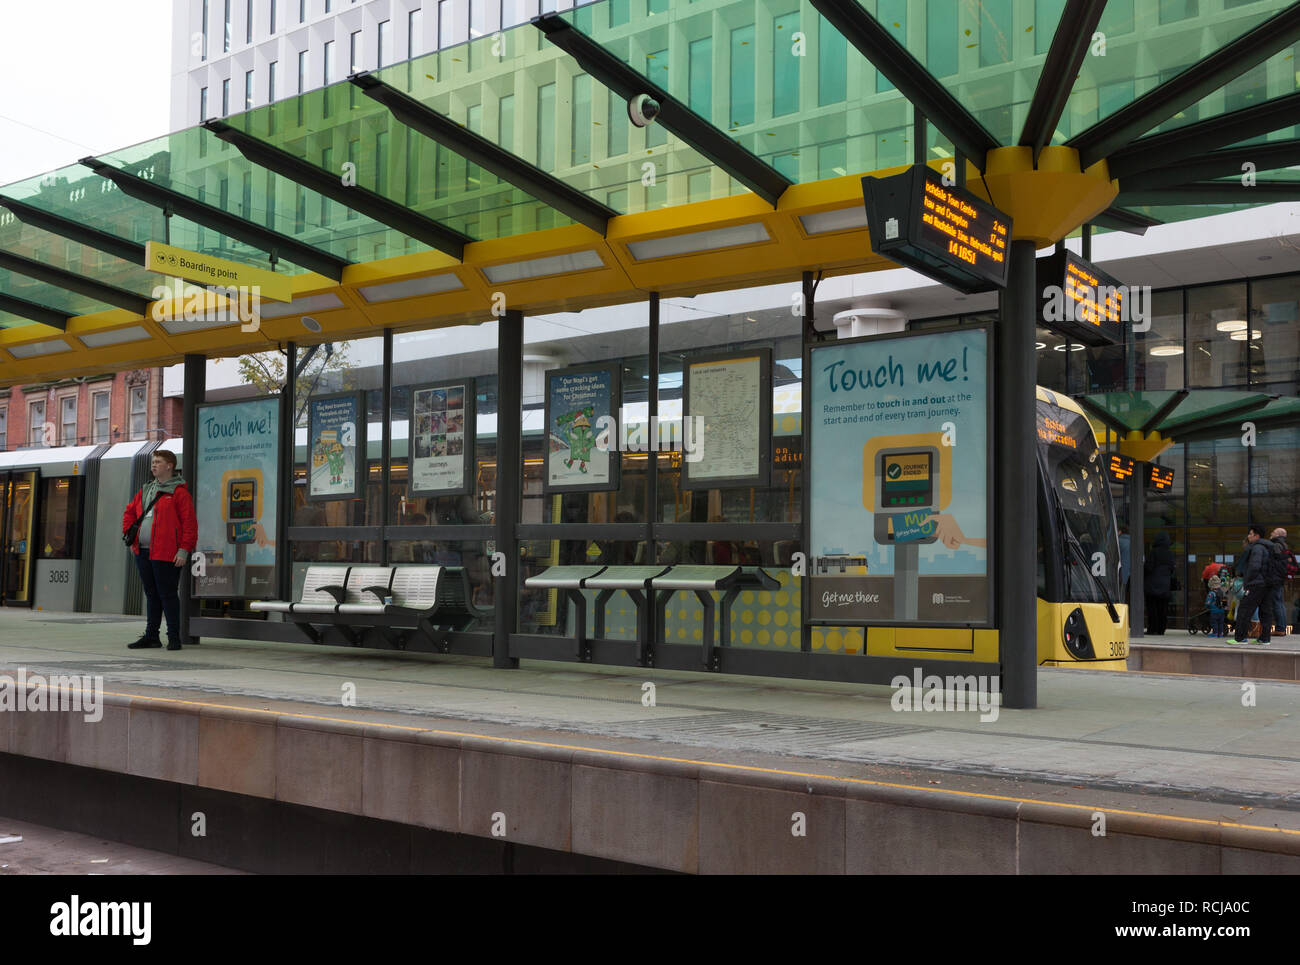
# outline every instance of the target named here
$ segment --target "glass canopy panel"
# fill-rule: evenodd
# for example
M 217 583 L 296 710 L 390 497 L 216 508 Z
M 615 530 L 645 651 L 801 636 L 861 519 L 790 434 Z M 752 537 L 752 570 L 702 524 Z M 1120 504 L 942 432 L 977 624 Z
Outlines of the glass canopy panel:
M 267 253 L 175 215 L 166 226 L 163 210 L 124 194 L 115 184 L 79 164 L 0 188 L 1 193 L 44 211 L 142 245 L 149 241 L 168 241 L 176 246 L 260 267 L 268 267 Z M 124 169 L 150 180 L 161 180 L 170 159 L 166 152 L 153 151 L 140 157 L 151 159 L 149 164 L 123 164 Z M 107 164 L 118 164 L 112 157 L 128 154 L 139 149 L 130 148 L 103 157 Z M 297 274 L 301 269 L 287 267 L 281 261 L 279 270 Z
M 601 1 L 559 14 L 594 41 L 797 184 L 910 163 L 911 109 L 906 100 L 805 0 L 774 3 L 763 0 L 659 0 L 646 6 L 613 0 Z M 621 161 L 633 197 L 643 158 L 666 153 L 671 169 L 689 170 L 693 151 L 674 162 L 680 149 L 673 138 L 653 125 L 643 132 L 633 127 L 626 147 L 621 133 L 618 153 L 610 152 L 610 161 Z M 746 190 L 715 173 L 710 186 L 688 192 L 692 200 Z M 611 94 L 608 118 L 615 123 L 626 105 Z M 906 14 L 890 17 L 886 28 L 902 35 Z M 686 174 L 692 183 L 702 175 Z
M 1190 204 L 1156 205 L 1145 204 L 1137 205 L 1124 203 L 1122 195 L 1118 200 L 1124 210 L 1140 214 L 1163 223 L 1171 223 L 1202 218 L 1254 208 L 1273 202 L 1267 199 L 1253 204 Z
M 1259 393 L 1211 390 L 1192 393 L 1176 410 L 1163 420 L 1158 429 L 1164 435 L 1177 435 L 1179 427 L 1188 425 L 1195 421 L 1209 419 L 1251 402 L 1258 402 L 1262 407 L 1269 396 Z
M 1259 0 L 1250 3 L 1210 0 L 1110 0 L 1097 29 L 1104 39 L 1095 40 L 1086 56 L 1060 122 L 1055 144 L 1077 135 L 1255 27 L 1288 5 L 1278 0 Z M 1221 90 L 1204 101 L 1218 103 L 1210 113 L 1202 113 L 1200 105 L 1195 103 L 1154 130 L 1162 131 L 1223 112 L 1224 97 Z
M 1285 48 L 1173 117 L 1157 129 L 1162 132 L 1196 122 L 1219 117 L 1228 113 L 1253 107 L 1300 90 L 1300 43 Z M 1295 137 L 1300 128 L 1297 124 L 1243 143 L 1256 143 L 1266 140 Z M 1270 14 L 1285 4 L 1263 4 Z
M 0 294 L 17 298 L 73 316 L 96 313 L 112 309 L 116 306 L 38 280 L 0 267 Z
M 1028 3 L 1011 0 L 858 0 L 859 4 L 904 45 L 908 52 L 962 104 L 1001 145 L 1014 144 L 1018 140 L 1050 45 L 1064 8 L 1064 0 L 1032 0 Z M 931 159 L 937 154 L 931 145 Z
M 1102 409 L 1129 429 L 1138 430 L 1149 421 L 1161 407 L 1167 403 L 1176 393 L 1171 391 L 1143 391 L 1141 392 L 1118 392 L 1095 394 L 1085 396 L 1089 402 Z
M 628 119 L 626 103 L 585 72 L 563 51 L 546 41 L 537 27 L 525 24 L 375 72 L 378 78 L 621 214 L 743 193 L 747 190 L 661 126 L 638 129 Z M 466 211 L 478 218 L 477 237 L 492 238 L 571 223 L 569 218 L 418 134 L 409 141 L 400 124 L 393 131 L 419 153 L 418 165 L 428 172 L 411 187 L 433 217 L 441 210 Z M 667 45 L 645 51 L 643 56 L 667 68 L 669 56 Z M 579 12 L 607 20 L 610 12 L 600 2 Z
M 402 124 L 383 105 L 366 96 L 351 83 L 345 82 L 307 93 L 287 103 L 267 106 L 229 119 L 230 124 L 312 164 L 338 178 L 355 177 L 354 183 L 477 241 L 571 222 L 541 203 Z M 362 215 L 310 192 L 307 219 L 341 232 L 355 234 Z M 406 236 L 369 221 L 371 239 L 361 261 L 427 248 L 406 248 Z M 492 138 L 496 131 L 484 131 L 482 104 L 454 103 L 444 98 L 445 113 L 464 126 Z M 420 79 L 433 88 L 439 72 L 436 54 L 421 65 Z M 376 72 L 383 79 L 394 73 L 404 81 L 411 72 L 404 64 Z M 465 45 L 444 52 L 449 63 L 454 49 L 466 60 Z M 471 45 L 476 48 L 493 40 L 488 38 Z
M 143 267 L 20 221 L 10 213 L 0 209 L 0 250 L 144 296 L 150 296 L 160 277 Z
M 368 235 L 390 231 L 366 218 L 339 224 L 340 230 L 320 225 L 321 196 L 245 159 L 236 149 L 202 128 L 193 128 L 102 155 L 100 159 L 185 196 L 340 257 L 359 261 Z M 203 227 L 193 239 L 204 253 L 262 267 L 270 267 L 269 254 L 265 250 Z M 290 275 L 307 271 L 283 255 L 275 269 Z M 178 239 L 173 218 L 172 244 L 192 248 Z

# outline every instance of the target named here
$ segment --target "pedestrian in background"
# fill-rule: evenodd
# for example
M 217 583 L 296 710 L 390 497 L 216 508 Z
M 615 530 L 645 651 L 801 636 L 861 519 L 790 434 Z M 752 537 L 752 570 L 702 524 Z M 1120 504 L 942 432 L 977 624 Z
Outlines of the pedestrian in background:
M 1274 548 L 1272 542 L 1264 536 L 1265 529 L 1258 525 L 1252 525 L 1247 536 L 1248 545 L 1242 574 L 1245 591 L 1245 595 L 1238 607 L 1239 618 L 1236 623 L 1234 638 L 1236 643 L 1245 643 L 1247 634 L 1251 627 L 1251 616 L 1259 609 L 1260 636 L 1255 642 L 1266 645 L 1270 642 L 1270 632 L 1272 624 L 1272 591 L 1274 583 L 1270 573 Z
M 1146 558 L 1144 566 L 1147 631 L 1148 635 L 1164 635 L 1167 626 L 1168 610 L 1173 587 L 1174 561 L 1170 546 L 1170 536 L 1162 531 L 1155 535 L 1151 554 Z
M 197 522 L 193 500 L 180 474 L 175 472 L 177 461 L 175 453 L 161 449 L 154 451 L 151 463 L 152 480 L 146 483 L 124 511 L 122 526 L 124 536 L 136 528 L 130 547 L 147 597 L 145 634 L 127 647 L 133 649 L 161 647 L 159 632 L 164 613 L 166 618 L 169 650 L 181 650 L 178 587 L 184 566 L 197 541 Z
M 1285 580 L 1275 588 L 1273 599 L 1274 634 L 1283 636 L 1287 634 L 1285 596 L 1286 586 L 1300 570 L 1294 555 L 1286 540 L 1287 532 L 1284 528 L 1278 527 L 1271 532 L 1270 539 L 1274 545 L 1276 553 L 1280 554 L 1286 571 Z

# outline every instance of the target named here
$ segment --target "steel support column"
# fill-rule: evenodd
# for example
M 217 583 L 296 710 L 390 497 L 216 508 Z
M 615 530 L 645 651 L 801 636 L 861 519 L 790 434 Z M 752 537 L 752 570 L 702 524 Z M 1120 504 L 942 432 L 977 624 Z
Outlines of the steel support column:
M 660 320 L 660 297 L 658 292 L 650 292 L 648 307 L 648 382 L 647 471 L 645 531 L 646 564 L 657 563 L 657 544 L 654 538 L 653 527 L 658 521 L 658 472 L 659 438 L 658 421 L 659 417 L 658 394 L 660 370 L 659 346 Z M 626 427 L 619 425 L 620 439 Z
M 1129 638 L 1145 635 L 1145 596 L 1144 575 L 1145 521 L 1145 464 L 1141 464 L 1128 481 L 1128 525 L 1130 541 L 1129 607 Z
M 1025 507 L 1036 507 L 1035 384 L 1035 325 L 1038 312 L 1035 277 L 1035 245 L 1027 240 L 1011 242 L 1009 283 L 1000 296 L 1000 325 L 994 339 L 994 480 L 995 548 L 994 552 L 995 608 L 999 637 L 1003 705 L 1012 708 L 1034 708 L 1037 704 L 1036 552 L 1033 527 L 1025 524 Z
M 523 313 L 512 309 L 505 313 L 498 326 L 497 382 L 498 386 L 495 519 L 496 529 L 496 551 L 505 554 L 505 574 L 493 577 L 495 610 L 493 666 L 497 668 L 517 668 L 519 659 L 509 656 L 509 635 L 516 630 L 520 574 L 516 535 L 522 485 L 522 385 Z
M 206 356 L 186 353 L 183 360 L 183 386 L 182 433 L 184 441 L 182 456 L 182 474 L 189 488 L 195 486 L 197 467 L 197 407 L 204 402 L 206 389 Z M 190 645 L 198 643 L 198 637 L 191 636 L 189 625 L 194 603 L 192 596 L 192 581 L 189 566 L 185 566 L 182 576 L 180 599 L 180 636 L 183 644 Z
M 285 381 L 280 394 L 281 400 L 279 424 L 280 440 L 280 481 L 276 533 L 276 565 L 275 570 L 278 599 L 287 600 L 296 599 L 293 592 L 292 548 L 289 537 L 289 530 L 294 524 L 293 516 L 295 508 L 294 493 L 295 427 L 297 407 L 296 383 L 300 368 L 300 357 L 297 344 L 291 340 L 287 345 L 285 359 Z M 310 473 L 310 456 L 308 456 L 308 470 Z M 314 351 L 315 345 L 308 352 Z

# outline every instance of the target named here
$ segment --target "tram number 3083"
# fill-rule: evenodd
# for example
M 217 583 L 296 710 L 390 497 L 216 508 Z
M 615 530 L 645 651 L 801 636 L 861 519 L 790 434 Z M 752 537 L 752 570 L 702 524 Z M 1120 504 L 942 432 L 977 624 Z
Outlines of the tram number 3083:
M 51 570 L 48 575 L 48 583 L 70 583 L 70 570 Z

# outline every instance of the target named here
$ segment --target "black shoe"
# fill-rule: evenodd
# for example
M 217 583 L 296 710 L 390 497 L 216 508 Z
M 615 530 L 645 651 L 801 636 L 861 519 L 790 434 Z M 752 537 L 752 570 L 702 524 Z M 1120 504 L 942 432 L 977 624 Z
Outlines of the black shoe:
M 144 634 L 143 636 L 134 642 L 127 645 L 129 650 L 130 649 L 160 648 L 162 645 L 160 640 L 156 637 L 152 638 Z
M 178 638 L 169 638 L 166 649 L 170 651 L 178 651 L 182 649 L 182 646 Z

